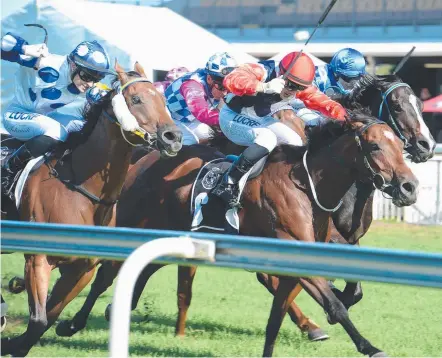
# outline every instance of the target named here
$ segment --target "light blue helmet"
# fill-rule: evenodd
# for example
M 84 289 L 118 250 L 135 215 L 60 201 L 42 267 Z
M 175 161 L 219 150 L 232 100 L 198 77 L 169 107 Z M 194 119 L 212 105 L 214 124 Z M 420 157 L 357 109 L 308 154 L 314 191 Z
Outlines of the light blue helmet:
M 238 66 L 236 60 L 226 52 L 218 52 L 210 57 L 206 65 L 206 69 L 209 74 L 213 76 L 223 78 L 235 68 Z
M 109 57 L 103 47 L 96 41 L 83 41 L 68 55 L 69 59 L 73 62 L 82 70 L 93 76 L 102 78 L 109 73 L 110 63 Z
M 344 48 L 335 53 L 330 62 L 330 66 L 333 72 L 339 76 L 340 75 L 351 78 L 358 77 L 366 72 L 365 68 L 366 64 L 364 57 L 360 52 L 354 49 L 350 48 Z

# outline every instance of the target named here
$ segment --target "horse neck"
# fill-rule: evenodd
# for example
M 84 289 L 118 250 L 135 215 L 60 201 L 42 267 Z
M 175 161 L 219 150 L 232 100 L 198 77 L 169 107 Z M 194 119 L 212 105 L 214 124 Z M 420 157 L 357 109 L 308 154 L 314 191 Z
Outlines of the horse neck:
M 72 154 L 72 173 L 76 184 L 82 185 L 87 191 L 104 200 L 109 201 L 117 200 L 126 176 L 129 166 L 132 147 L 123 139 L 121 132 L 118 126 L 109 120 L 101 113 L 96 125 L 86 142 L 75 149 Z
M 354 159 L 358 153 L 358 148 L 352 134 L 345 134 L 328 146 L 323 148 L 316 153 L 307 157 L 307 165 L 314 184 L 318 199 L 323 206 L 327 208 L 331 208 L 335 207 L 358 178 L 357 172 L 354 167 Z

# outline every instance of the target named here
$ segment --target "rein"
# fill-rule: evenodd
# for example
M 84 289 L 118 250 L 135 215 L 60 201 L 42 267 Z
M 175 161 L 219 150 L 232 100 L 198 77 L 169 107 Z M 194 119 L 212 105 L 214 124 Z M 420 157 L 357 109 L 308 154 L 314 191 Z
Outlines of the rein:
M 403 134 L 391 113 L 388 103 L 388 97 L 392 92 L 394 90 L 400 87 L 406 87 L 411 88 L 407 83 L 399 82 L 389 87 L 385 93 L 381 93 L 382 100 L 380 104 L 378 115 L 378 120 L 382 120 L 384 104 L 387 109 L 388 113 L 388 122 L 393 130 L 394 130 L 396 134 L 404 143 L 404 149 L 408 148 L 410 145 L 408 140 Z
M 388 188 L 392 187 L 392 185 L 386 182 L 383 176 L 379 173 L 374 170 L 367 157 L 363 149 L 363 148 L 360 136 L 369 128 L 373 125 L 378 124 L 385 124 L 385 122 L 378 120 L 376 120 L 362 127 L 359 131 L 355 131 L 354 138 L 360 151 L 364 157 L 364 164 L 371 174 L 371 180 L 375 188 L 383 192 Z M 308 150 L 306 150 L 303 156 L 303 164 L 307 174 L 312 194 L 316 204 L 320 208 L 324 211 L 329 212 L 336 212 L 340 208 L 343 203 L 342 198 L 339 202 L 334 208 L 330 209 L 323 206 L 319 201 L 307 164 L 307 158 Z M 380 180 L 377 183 L 377 178 Z M 332 158 L 336 160 L 333 156 Z
M 89 198 L 93 203 L 107 206 L 111 206 L 117 203 L 118 199 L 113 200 L 109 201 L 101 199 L 95 195 L 86 190 L 82 185 L 75 184 L 69 180 L 63 179 L 59 177 L 58 172 L 54 168 L 50 168 L 53 175 L 58 179 L 70 189 L 78 192 Z M 148 143 L 149 147 L 154 145 L 156 141 L 156 136 L 149 133 L 139 126 L 135 131 L 132 131 L 132 133 L 140 137 Z M 145 144 L 135 144 L 129 141 L 125 135 L 122 127 L 118 120 L 110 115 L 104 108 L 102 112 L 107 119 L 121 127 L 120 128 L 124 140 L 133 146 L 142 146 Z M 134 83 L 141 82 L 147 82 L 152 83 L 149 80 L 141 78 L 137 78 L 127 82 L 119 89 L 118 94 L 122 94 L 124 90 Z

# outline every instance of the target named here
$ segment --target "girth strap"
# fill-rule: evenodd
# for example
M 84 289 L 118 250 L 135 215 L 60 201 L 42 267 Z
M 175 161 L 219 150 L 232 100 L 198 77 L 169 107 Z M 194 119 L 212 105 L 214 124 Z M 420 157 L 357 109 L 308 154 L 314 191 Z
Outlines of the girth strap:
M 110 201 L 105 200 L 101 199 L 93 194 L 89 192 L 83 187 L 79 185 L 73 183 L 69 180 L 58 178 L 58 179 L 70 189 L 78 192 L 82 194 L 88 198 L 95 203 L 98 204 L 109 206 L 111 206 L 117 203 L 118 199 Z

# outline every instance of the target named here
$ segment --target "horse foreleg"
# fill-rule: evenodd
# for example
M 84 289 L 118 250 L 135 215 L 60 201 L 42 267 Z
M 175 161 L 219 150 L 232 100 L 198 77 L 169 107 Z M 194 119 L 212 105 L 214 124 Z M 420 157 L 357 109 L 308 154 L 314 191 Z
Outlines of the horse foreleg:
M 377 348 L 373 346 L 370 342 L 361 335 L 353 324 L 349 317 L 347 310 L 340 300 L 333 294 L 325 278 L 314 278 L 304 279 L 303 277 L 300 281 L 303 287 L 309 294 L 312 297 L 322 306 L 332 320 L 341 324 L 356 346 L 357 350 L 362 354 L 372 356 L 385 356 L 385 354 Z
M 177 336 L 185 336 L 185 327 L 187 316 L 187 312 L 189 307 L 191 303 L 192 295 L 192 287 L 197 268 L 194 266 L 178 266 L 178 285 L 177 294 L 178 314 L 178 318 L 176 324 L 176 328 L 175 332 Z
M 132 302 L 131 311 L 135 310 L 137 306 L 142 293 L 148 281 L 153 274 L 166 265 L 156 264 L 150 264 L 144 268 L 137 280 L 134 289 L 132 298 Z M 110 318 L 111 306 L 113 305 L 109 304 L 108 305 L 105 312 L 106 319 L 109 320 Z
M 113 283 L 114 279 L 115 279 L 122 264 L 120 261 L 104 261 L 101 265 L 84 304 L 74 317 L 72 320 L 64 320 L 59 322 L 56 329 L 57 336 L 71 336 L 86 327 L 88 318 L 97 300 L 103 292 L 104 293 Z
M 2 338 L 1 345 L 2 355 L 26 356 L 31 348 L 36 344 L 47 328 L 48 322 L 46 311 L 46 305 L 50 276 L 52 267 L 48 262 L 46 255 L 25 255 L 25 281 L 28 294 L 28 300 L 30 315 L 26 332 L 19 336 L 11 339 L 7 338 Z
M 312 320 L 306 316 L 304 314 L 294 301 L 293 301 L 288 309 L 288 313 L 293 323 L 295 323 L 302 332 L 307 332 L 309 340 L 314 341 L 326 340 L 330 337 Z M 279 280 L 278 277 L 263 273 L 256 273 L 259 282 L 266 287 L 269 292 L 274 295 L 276 291 L 279 284 Z M 297 288 L 298 292 L 295 297 L 301 292 L 302 286 L 298 284 Z
M 272 307 L 266 329 L 266 335 L 263 356 L 266 357 L 272 357 L 275 342 L 285 315 L 290 305 L 297 294 L 299 292 L 297 288 L 298 278 L 292 278 L 284 277 L 279 280 L 279 284 L 274 295 Z
M 64 265 L 60 278 L 56 282 L 51 293 L 47 306 L 48 324 L 47 329 L 52 326 L 63 310 L 84 288 L 89 283 L 93 277 L 98 260 L 94 259 L 79 259 L 70 264 Z

